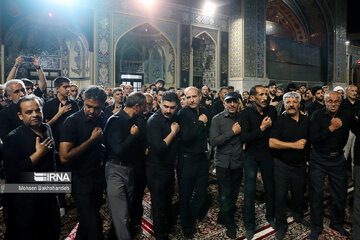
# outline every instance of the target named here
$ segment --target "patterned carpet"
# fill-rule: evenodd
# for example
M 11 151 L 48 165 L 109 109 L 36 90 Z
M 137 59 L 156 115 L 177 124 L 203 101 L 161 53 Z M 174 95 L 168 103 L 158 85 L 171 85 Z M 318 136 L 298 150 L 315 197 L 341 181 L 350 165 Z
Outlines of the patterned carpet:
M 225 234 L 226 229 L 223 225 L 218 225 L 216 221 L 218 213 L 217 188 L 215 178 L 211 176 L 208 190 L 211 195 L 212 199 L 211 207 L 205 218 L 202 222 L 197 223 L 197 232 L 194 239 L 228 239 Z M 261 184 L 258 184 L 258 194 L 256 204 L 256 219 L 257 229 L 254 239 L 261 240 L 265 240 L 274 239 L 275 232 L 265 220 L 264 204 L 262 198 L 262 191 Z M 78 215 L 75 207 L 70 195 L 67 195 L 66 200 L 68 204 L 68 210 L 65 216 L 61 220 L 61 239 L 72 240 L 75 238 Z M 142 223 L 142 232 L 137 235 L 135 239 L 139 239 L 150 240 L 154 239 L 152 228 L 151 212 L 150 195 L 147 191 L 143 199 L 144 213 Z M 330 204 L 331 198 L 327 195 L 324 200 L 325 207 L 324 224 L 324 230 L 319 240 L 343 240 L 352 238 L 342 237 L 336 232 L 329 228 L 330 216 Z M 292 221 L 292 217 L 288 217 L 289 229 L 285 239 L 290 240 L 305 240 L 310 230 Z M 237 204 L 237 209 L 235 217 L 237 225 L 239 226 L 237 233 L 237 239 L 245 239 L 242 216 L 243 194 L 241 190 Z M 346 210 L 345 224 L 344 226 L 347 230 L 351 231 L 351 224 L 352 208 L 350 208 L 352 197 L 352 193 L 354 188 L 350 185 L 348 189 L 348 202 Z M 107 209 L 104 203 L 101 211 L 101 215 L 103 222 L 103 226 L 104 236 L 107 237 L 107 233 L 109 229 L 111 220 Z M 179 223 L 179 218 L 175 228 L 175 233 L 169 237 L 172 239 L 184 239 Z M 2 216 L 2 208 L 0 208 L 0 240 L 4 238 L 5 228 Z M 306 212 L 305 217 L 309 221 L 309 212 Z M 174 195 L 174 202 L 178 200 L 178 195 Z
M 219 210 L 217 198 L 217 186 L 213 177 L 211 177 L 208 190 L 212 198 L 212 205 L 205 218 L 202 222 L 198 222 L 196 226 L 198 231 L 195 235 L 195 239 L 228 239 L 225 233 L 226 229 L 223 225 L 218 225 L 216 221 Z M 254 239 L 261 240 L 266 240 L 273 239 L 276 231 L 269 226 L 265 219 L 264 204 L 262 200 L 262 193 L 261 184 L 258 184 L 258 195 L 256 203 L 256 220 L 257 228 Z M 150 195 L 147 191 L 143 199 L 144 212 L 142 223 L 142 232 L 137 235 L 135 239 L 147 239 L 145 240 L 155 239 L 153 236 L 151 213 Z M 329 228 L 330 216 L 330 204 L 331 198 L 328 196 L 324 198 L 325 209 L 324 220 L 324 230 L 319 240 L 343 240 L 352 238 L 343 237 Z M 69 235 L 62 235 L 66 240 L 70 240 L 74 239 L 76 232 L 76 219 L 77 217 L 75 209 L 71 209 L 62 220 L 62 234 L 66 233 Z M 300 240 L 307 239 L 310 230 L 297 223 L 289 216 L 288 220 L 289 224 L 288 232 L 285 239 L 290 240 Z M 241 191 L 237 205 L 237 210 L 235 216 L 236 223 L 239 227 L 237 233 L 237 239 L 245 239 L 244 235 L 245 231 L 243 225 L 242 214 L 243 194 Z M 352 214 L 350 206 L 352 198 L 353 187 L 349 185 L 348 194 L 348 202 L 346 210 L 345 229 L 351 231 L 351 216 Z M 110 219 L 109 214 L 105 206 L 103 206 L 101 213 L 104 225 L 104 232 L 105 238 L 109 227 Z M 172 239 L 184 239 L 178 219 L 175 229 L 175 234 L 168 236 Z M 309 212 L 307 211 L 305 215 L 305 219 L 309 220 Z M 174 195 L 174 203 L 178 199 L 178 195 Z M 70 202 L 70 209 L 72 205 L 71 198 L 66 199 Z M 72 228 L 68 228 L 72 225 L 69 223 L 73 223 Z

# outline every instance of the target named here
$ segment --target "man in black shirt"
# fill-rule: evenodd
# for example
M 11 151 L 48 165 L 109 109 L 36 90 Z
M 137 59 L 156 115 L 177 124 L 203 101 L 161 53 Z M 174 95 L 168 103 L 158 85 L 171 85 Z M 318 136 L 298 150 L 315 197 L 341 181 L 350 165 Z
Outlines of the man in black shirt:
M 51 126 L 53 133 L 55 142 L 56 150 L 59 151 L 59 146 L 60 132 L 63 124 L 66 118 L 79 110 L 77 103 L 73 100 L 69 100 L 70 83 L 70 79 L 63 77 L 59 77 L 54 80 L 54 85 L 56 89 L 57 93 L 56 98 L 49 101 L 44 104 L 44 116 L 45 122 Z
M 123 90 L 120 88 L 115 88 L 112 90 L 114 101 L 115 102 L 111 105 L 106 107 L 104 111 L 104 112 L 106 119 L 110 118 L 112 115 L 117 113 L 123 106 L 124 97 L 123 94 Z
M 78 229 L 77 230 L 76 239 L 103 239 L 102 228 L 102 223 L 100 217 L 100 210 L 104 188 L 104 171 L 103 167 L 104 151 L 102 144 L 103 134 L 102 130 L 105 124 L 105 120 L 102 110 L 106 100 L 106 94 L 104 90 L 98 87 L 89 87 L 85 92 L 85 97 L 84 108 L 73 114 L 66 119 L 61 129 L 60 142 L 60 158 L 62 163 L 66 164 L 68 168 L 72 173 L 72 195 L 80 217 Z
M 147 123 L 147 139 L 149 147 L 149 152 L 146 164 L 147 180 L 151 196 L 155 236 L 157 240 L 163 240 L 168 239 L 168 234 L 170 229 L 174 223 L 174 218 L 172 215 L 172 199 L 174 192 L 174 170 L 177 152 L 177 142 L 175 137 L 180 129 L 178 123 L 174 122 L 174 116 L 176 112 L 177 104 L 177 94 L 170 92 L 165 92 L 162 97 L 162 101 L 159 110 L 150 117 Z
M 50 127 L 46 124 L 42 123 L 43 118 L 42 113 L 41 101 L 38 97 L 32 96 L 25 96 L 18 102 L 19 110 L 18 114 L 22 124 L 10 133 L 4 147 L 4 156 L 6 183 L 21 183 L 22 174 L 25 172 L 54 172 L 54 148 L 52 135 Z M 28 239 L 33 240 L 40 239 L 59 240 L 60 228 L 59 208 L 57 202 L 56 195 L 48 193 L 10 193 L 6 195 L 5 207 L 8 217 L 5 239 Z
M 14 79 L 7 82 L 4 87 L 9 100 L 12 102 L 6 106 L 0 113 L 0 137 L 2 141 L 5 141 L 6 137 L 9 133 L 20 125 L 22 124 L 22 122 L 18 117 L 18 111 L 17 104 L 21 97 L 25 96 L 27 94 L 24 83 L 20 80 Z
M 206 109 L 200 106 L 200 93 L 198 89 L 194 87 L 189 87 L 185 89 L 185 93 L 188 105 L 180 110 L 178 113 L 178 119 L 180 127 L 180 134 L 178 171 L 180 203 L 180 215 L 183 232 L 185 236 L 191 238 L 196 231 L 194 224 L 195 220 L 200 218 L 200 216 L 203 210 L 207 195 L 208 175 L 208 161 L 205 152 L 207 149 L 207 143 L 209 124 L 208 125 L 209 114 Z
M 264 86 L 256 85 L 250 89 L 250 97 L 253 103 L 253 105 L 245 109 L 242 113 L 241 121 L 242 131 L 241 136 L 242 142 L 246 144 L 245 151 L 245 160 L 244 167 L 245 171 L 244 180 L 244 223 L 246 230 L 245 235 L 247 239 L 252 239 L 255 231 L 255 207 L 256 185 L 256 177 L 259 168 L 263 179 L 266 201 L 266 218 L 273 228 L 275 228 L 274 215 L 274 194 L 273 171 L 273 160 L 269 148 L 269 143 L 270 128 L 277 115 L 276 109 L 273 106 L 267 105 L 267 94 Z
M 308 115 L 311 119 L 312 114 L 318 109 L 324 108 L 324 92 L 322 88 L 318 86 L 314 87 L 313 87 L 311 91 L 313 96 L 314 96 L 315 100 L 310 104 L 306 110 L 308 111 Z
M 225 94 L 229 91 L 227 87 L 221 87 L 219 91 L 219 97 L 216 101 L 215 99 L 214 102 L 212 105 L 212 116 L 214 116 L 223 111 L 224 111 L 224 103 Z
M 310 139 L 313 147 L 310 155 L 309 176 L 310 215 L 311 219 L 311 232 L 309 236 L 311 240 L 317 239 L 321 233 L 323 228 L 323 220 L 322 216 L 323 202 L 323 194 L 326 174 L 329 178 L 330 188 L 332 199 L 332 210 L 330 227 L 346 237 L 350 235 L 343 227 L 347 190 L 347 181 L 346 160 L 343 153 L 343 149 L 347 141 L 350 129 L 356 136 L 359 128 L 353 113 L 345 109 L 340 109 L 341 98 L 337 92 L 329 92 L 325 97 L 326 108 L 314 112 L 310 121 Z
M 210 95 L 210 91 L 209 87 L 205 85 L 201 89 L 201 96 L 202 94 L 200 104 L 201 105 L 204 107 L 206 107 L 210 106 L 210 108 L 211 110 L 212 100 L 211 96 L 208 95 Z
M 217 149 L 214 156 L 215 160 L 216 172 L 219 188 L 219 192 L 220 210 L 217 222 L 223 224 L 228 228 L 226 233 L 229 238 L 235 239 L 237 227 L 234 220 L 235 209 L 235 205 L 237 201 L 243 174 L 243 152 L 240 137 L 241 127 L 239 123 L 240 122 L 239 103 L 239 95 L 235 92 L 228 92 L 225 97 L 225 110 L 212 119 L 210 131 L 210 144 Z
M 306 154 L 305 147 L 308 137 L 309 120 L 307 116 L 300 113 L 301 94 L 294 92 L 288 92 L 283 96 L 285 109 L 286 112 L 278 117 L 272 126 L 269 141 L 269 145 L 273 150 L 275 179 L 275 191 L 276 229 L 277 227 L 276 239 L 280 240 L 284 239 L 287 229 L 287 219 L 286 208 L 288 196 L 288 192 L 290 189 L 293 209 L 293 214 L 295 222 L 299 222 L 308 227 L 309 223 L 304 220 L 303 215 L 302 207 L 304 199 L 304 192 L 306 181 L 306 164 L 305 160 Z
M 116 236 L 118 239 L 127 240 L 133 239 L 131 237 L 129 226 L 129 213 L 128 209 L 133 199 L 134 183 L 134 162 L 137 156 L 139 136 L 140 131 L 137 125 L 137 117 L 143 113 L 145 109 L 145 94 L 137 92 L 129 95 L 125 103 L 125 108 L 121 110 L 110 118 L 107 123 L 104 134 L 106 148 L 107 150 L 107 160 L 105 168 L 105 175 L 107 184 L 108 204 L 112 216 L 113 224 Z

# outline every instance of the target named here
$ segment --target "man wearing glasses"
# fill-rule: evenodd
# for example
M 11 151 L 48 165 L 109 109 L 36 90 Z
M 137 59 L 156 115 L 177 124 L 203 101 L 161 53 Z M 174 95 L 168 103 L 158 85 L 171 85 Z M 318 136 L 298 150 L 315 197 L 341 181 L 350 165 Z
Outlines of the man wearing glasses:
M 347 182 L 346 161 L 343 149 L 347 141 L 350 129 L 356 136 L 359 130 L 358 123 L 351 111 L 345 109 L 339 108 L 341 101 L 340 95 L 336 92 L 329 92 L 325 94 L 325 104 L 326 108 L 320 109 L 314 112 L 310 121 L 310 138 L 313 148 L 310 155 L 309 176 L 310 215 L 311 223 L 311 232 L 309 236 L 310 240 L 317 240 L 323 229 L 323 219 L 322 215 L 324 186 L 325 182 L 325 176 L 329 176 L 330 189 L 332 200 L 332 206 L 330 227 L 344 236 L 351 236 L 343 227 L 347 190 Z

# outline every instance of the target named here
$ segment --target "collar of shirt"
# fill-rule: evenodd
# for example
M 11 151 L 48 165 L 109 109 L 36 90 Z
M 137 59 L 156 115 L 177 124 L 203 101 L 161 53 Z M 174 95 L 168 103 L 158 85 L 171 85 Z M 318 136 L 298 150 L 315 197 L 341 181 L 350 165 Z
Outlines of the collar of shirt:
M 67 103 L 63 104 L 62 103 L 58 97 L 55 98 L 58 103 L 61 103 L 62 106 L 64 106 L 68 104 L 69 104 L 69 98 L 66 98 L 66 102 Z
M 325 106 L 322 110 L 324 115 L 328 115 L 329 117 L 333 118 L 329 112 L 326 108 Z M 343 109 L 339 108 L 334 117 L 338 117 L 342 112 L 342 110 Z
M 83 123 L 84 122 L 93 122 L 92 120 L 87 117 L 85 113 L 85 109 L 83 108 L 80 110 L 81 114 L 80 112 L 80 117 Z M 102 125 L 100 124 L 103 118 L 104 118 L 104 114 L 103 111 L 102 111 L 99 116 L 95 119 L 94 123 L 98 124 L 96 125 Z
M 237 118 L 239 114 L 239 112 L 236 112 L 235 116 L 230 116 L 229 112 L 225 109 L 224 112 L 224 117 L 227 118 L 228 117 L 233 118 Z
M 257 109 L 254 102 L 253 104 L 252 102 L 252 105 L 248 107 L 258 114 L 261 115 Z M 270 105 L 268 105 L 264 108 L 263 109 L 263 114 L 266 114 L 268 110 L 268 106 Z

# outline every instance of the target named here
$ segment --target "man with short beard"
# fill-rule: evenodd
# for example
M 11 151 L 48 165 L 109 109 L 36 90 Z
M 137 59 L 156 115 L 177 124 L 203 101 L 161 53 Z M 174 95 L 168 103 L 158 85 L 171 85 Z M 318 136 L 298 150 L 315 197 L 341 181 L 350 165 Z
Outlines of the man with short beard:
M 241 183 L 243 172 L 243 166 L 244 162 L 242 145 L 240 137 L 241 132 L 239 106 L 239 95 L 235 92 L 228 92 L 225 96 L 224 100 L 225 110 L 217 115 L 212 119 L 210 131 L 210 144 L 214 147 L 216 147 L 214 158 L 219 189 L 219 193 L 220 211 L 218 217 L 217 222 L 225 225 L 227 229 L 226 234 L 229 238 L 234 239 L 236 238 L 236 231 L 237 227 L 235 223 L 234 216 L 236 209 L 235 205 L 237 201 Z
M 28 172 L 54 172 L 54 163 L 55 159 L 54 144 L 50 127 L 46 124 L 42 123 L 43 118 L 42 114 L 41 99 L 32 95 L 21 98 L 18 103 L 19 110 L 18 116 L 23 123 L 9 134 L 4 147 L 4 160 L 6 183 L 22 183 L 22 174 Z M 5 235 L 5 239 L 26 239 L 33 240 L 40 239 L 59 240 L 60 228 L 59 208 L 55 194 L 51 193 L 13 193 L 6 195 L 5 207 L 7 215 L 7 226 Z
M 200 104 L 205 107 L 211 106 L 212 104 L 212 98 L 208 95 L 210 94 L 210 90 L 208 86 L 203 86 L 201 89 L 201 100 Z
M 104 135 L 107 152 L 107 159 L 105 169 L 105 173 L 107 188 L 108 206 L 112 216 L 114 232 L 117 238 L 124 240 L 131 240 L 132 238 L 129 227 L 130 221 L 130 217 L 129 208 L 133 200 L 134 186 L 134 162 L 138 156 L 139 146 L 137 146 L 140 137 L 140 131 L 137 125 L 137 119 L 145 110 L 145 105 L 146 98 L 143 93 L 136 92 L 129 95 L 124 108 L 110 118 L 107 122 Z
M 338 232 L 343 236 L 351 236 L 343 227 L 345 212 L 345 207 L 347 195 L 347 180 L 346 161 L 343 150 L 348 138 L 350 129 L 357 136 L 359 132 L 359 126 L 352 112 L 339 108 L 341 103 L 341 98 L 339 94 L 335 92 L 328 92 L 325 96 L 325 102 L 326 108 L 319 109 L 313 113 L 310 122 L 310 138 L 312 145 L 312 150 L 310 155 L 309 168 L 309 185 L 310 207 L 311 231 L 308 237 L 312 240 L 317 240 L 323 229 L 323 199 L 325 180 L 326 175 L 329 179 L 329 185 L 332 199 L 330 228 Z
M 172 199 L 174 192 L 174 188 L 175 180 L 174 171 L 177 153 L 177 145 L 176 136 L 180 129 L 174 118 L 176 111 L 178 99 L 176 94 L 171 92 L 165 92 L 163 95 L 159 110 L 152 115 L 147 122 L 147 137 L 149 152 L 146 164 L 147 181 L 151 196 L 155 238 L 158 240 L 163 240 L 168 239 L 168 233 L 175 222 L 175 218 L 172 214 Z
M 311 103 L 306 110 L 308 111 L 308 115 L 311 119 L 312 113 L 319 109 L 324 108 L 324 92 L 322 88 L 318 86 L 315 87 L 313 87 L 311 91 L 313 96 L 315 97 L 315 98 L 314 102 Z
M 307 116 L 300 113 L 301 94 L 294 92 L 288 92 L 283 97 L 285 109 L 285 113 L 279 116 L 272 127 L 269 140 L 269 147 L 273 149 L 275 179 L 275 194 L 276 226 L 277 228 L 276 239 L 280 240 L 284 239 L 288 227 L 286 209 L 288 197 L 288 192 L 290 189 L 294 221 L 302 224 L 309 228 L 309 223 L 304 220 L 302 208 L 304 199 L 304 190 L 306 182 L 306 154 L 305 147 L 308 140 L 308 136 L 309 120 Z
M 282 99 L 276 96 L 276 86 L 275 82 L 271 81 L 270 80 L 268 87 L 268 104 L 274 106 L 276 106 Z
M 244 167 L 245 171 L 244 178 L 244 206 L 243 210 L 244 214 L 244 223 L 246 231 L 245 235 L 248 240 L 253 238 L 256 225 L 255 224 L 255 207 L 256 185 L 256 178 L 258 170 L 260 170 L 263 181 L 266 201 L 266 219 L 274 229 L 275 225 L 274 219 L 275 215 L 274 203 L 273 160 L 269 147 L 269 138 L 272 122 L 276 120 L 277 113 L 274 107 L 267 104 L 267 96 L 265 87 L 261 85 L 256 85 L 250 89 L 250 97 L 253 103 L 253 105 L 245 109 L 242 113 L 241 121 L 242 131 L 241 136 L 242 142 L 246 144 L 245 151 L 245 160 Z
M 102 144 L 105 121 L 102 110 L 106 100 L 106 94 L 104 90 L 98 87 L 89 87 L 85 92 L 84 108 L 69 116 L 65 121 L 61 129 L 60 144 L 60 161 L 65 164 L 72 174 L 72 196 L 79 214 L 80 219 L 76 235 L 76 239 L 92 239 L 103 240 L 102 224 L 100 216 L 100 209 L 102 202 L 105 182 L 103 165 L 104 157 L 104 149 Z
M 18 101 L 24 96 L 27 95 L 26 89 L 24 84 L 21 80 L 15 79 L 9 81 L 4 85 L 5 91 L 9 100 L 12 102 L 6 106 L 0 113 L 0 140 L 5 141 L 7 135 L 13 130 L 22 124 L 21 120 L 19 119 L 17 114 L 18 110 L 17 105 Z

